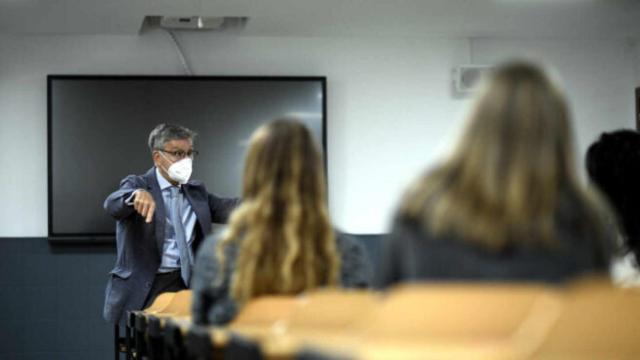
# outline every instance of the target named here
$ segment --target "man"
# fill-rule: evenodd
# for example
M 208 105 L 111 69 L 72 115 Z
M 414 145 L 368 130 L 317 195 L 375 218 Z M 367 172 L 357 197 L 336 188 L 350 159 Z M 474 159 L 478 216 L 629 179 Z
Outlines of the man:
M 157 295 L 163 292 L 176 291 L 188 288 L 195 253 L 203 237 L 210 233 L 212 222 L 225 223 L 239 200 L 218 197 L 207 192 L 202 182 L 190 180 L 193 157 L 198 153 L 192 148 L 196 133 L 182 126 L 159 124 L 150 134 L 148 142 L 154 165 L 145 175 L 129 175 L 121 181 L 120 188 L 108 196 L 104 203 L 105 210 L 116 219 L 117 259 L 107 284 L 103 316 L 107 321 L 118 324 L 128 310 L 139 310 L 151 304 Z

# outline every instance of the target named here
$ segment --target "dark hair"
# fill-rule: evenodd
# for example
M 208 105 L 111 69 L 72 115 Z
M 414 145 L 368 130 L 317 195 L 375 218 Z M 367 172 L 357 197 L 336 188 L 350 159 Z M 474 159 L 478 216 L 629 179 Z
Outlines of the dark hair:
M 625 250 L 633 252 L 637 260 L 640 260 L 640 133 L 632 130 L 620 130 L 610 133 L 603 133 L 598 140 L 589 147 L 586 156 L 586 167 L 590 178 L 606 196 L 617 213 L 625 241 Z
M 183 126 L 171 124 L 158 124 L 151 132 L 148 139 L 148 145 L 151 152 L 155 150 L 162 150 L 165 143 L 174 140 L 181 140 L 185 139 L 193 141 L 197 135 L 197 133 Z

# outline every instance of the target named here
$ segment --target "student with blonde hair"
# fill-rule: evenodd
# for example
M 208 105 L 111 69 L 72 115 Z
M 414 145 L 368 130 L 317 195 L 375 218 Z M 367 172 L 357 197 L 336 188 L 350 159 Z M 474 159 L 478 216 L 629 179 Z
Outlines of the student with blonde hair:
M 454 151 L 449 158 L 417 179 L 404 196 L 395 219 L 392 232 L 386 241 L 382 269 L 384 285 L 413 280 L 522 280 L 556 282 L 583 274 L 606 271 L 612 232 L 607 231 L 606 222 L 608 210 L 596 194 L 587 192 L 577 177 L 569 110 L 564 95 L 539 67 L 525 62 L 511 62 L 497 68 L 478 98 L 463 135 Z
M 326 204 L 326 192 L 322 158 L 308 129 L 301 123 L 293 120 L 281 119 L 263 126 L 256 130 L 251 138 L 244 168 L 242 204 L 232 213 L 228 226 L 221 235 L 209 237 L 197 255 L 192 286 L 194 293 L 193 318 L 196 323 L 222 324 L 230 321 L 241 306 L 251 299 L 262 295 L 285 294 L 295 295 L 315 288 L 327 286 L 363 287 L 369 286 L 371 269 L 363 247 L 352 238 L 337 236 L 331 224 Z

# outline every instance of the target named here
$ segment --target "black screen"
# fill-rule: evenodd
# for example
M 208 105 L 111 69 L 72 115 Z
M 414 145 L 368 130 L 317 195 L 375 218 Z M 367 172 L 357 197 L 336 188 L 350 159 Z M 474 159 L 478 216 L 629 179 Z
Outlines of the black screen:
M 149 133 L 158 123 L 171 123 L 185 126 L 197 132 L 195 147 L 200 153 L 194 160 L 193 179 L 202 180 L 210 192 L 223 196 L 241 196 L 242 165 L 247 140 L 257 126 L 275 118 L 286 116 L 299 118 L 310 128 L 318 144 L 325 151 L 325 79 L 321 77 L 296 78 L 282 77 L 208 77 L 76 76 L 52 75 L 48 77 L 49 185 L 49 236 L 112 236 L 115 230 L 114 221 L 103 209 L 103 203 L 107 195 L 118 188 L 120 180 L 129 174 L 143 174 L 154 165 L 147 143 Z

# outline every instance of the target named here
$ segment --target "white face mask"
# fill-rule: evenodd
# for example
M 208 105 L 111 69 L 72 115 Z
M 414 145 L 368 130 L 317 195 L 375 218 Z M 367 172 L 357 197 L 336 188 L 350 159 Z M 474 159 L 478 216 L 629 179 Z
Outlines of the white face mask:
M 168 166 L 170 167 L 166 171 L 170 178 L 180 184 L 184 184 L 188 182 L 191 176 L 192 172 L 192 158 L 186 157 Z

